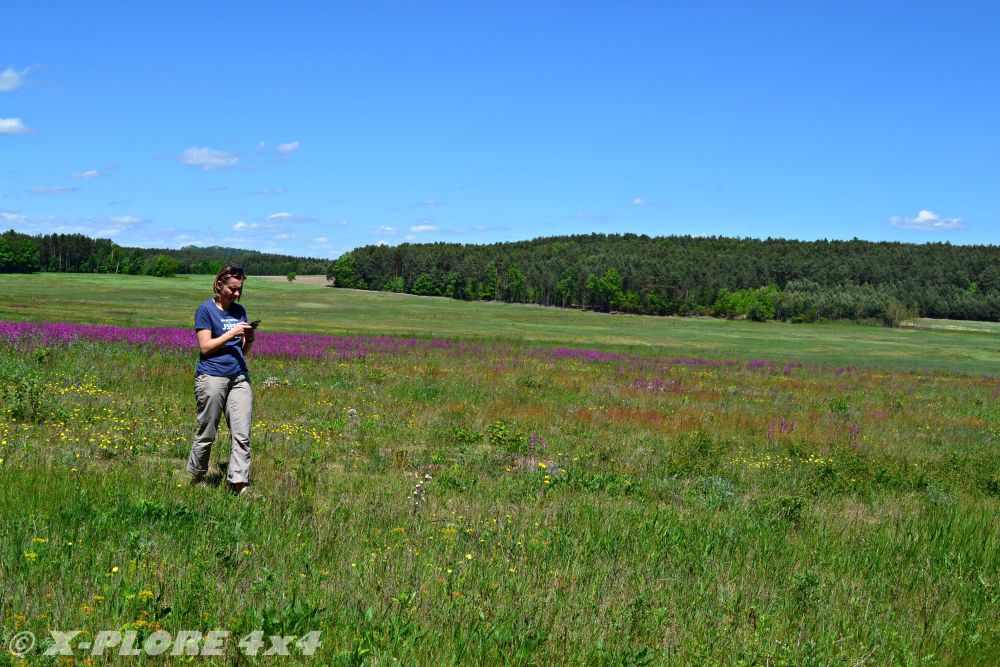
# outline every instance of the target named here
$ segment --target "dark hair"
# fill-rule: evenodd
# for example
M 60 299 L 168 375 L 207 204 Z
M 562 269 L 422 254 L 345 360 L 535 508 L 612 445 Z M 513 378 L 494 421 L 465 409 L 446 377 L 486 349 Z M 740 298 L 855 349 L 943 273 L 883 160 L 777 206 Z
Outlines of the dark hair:
M 233 265 L 229 265 L 227 264 L 220 269 L 216 275 L 215 280 L 213 283 L 213 288 L 216 293 L 218 293 L 218 288 L 217 286 L 220 281 L 225 281 L 232 277 L 241 280 L 245 280 L 246 276 L 243 268 Z

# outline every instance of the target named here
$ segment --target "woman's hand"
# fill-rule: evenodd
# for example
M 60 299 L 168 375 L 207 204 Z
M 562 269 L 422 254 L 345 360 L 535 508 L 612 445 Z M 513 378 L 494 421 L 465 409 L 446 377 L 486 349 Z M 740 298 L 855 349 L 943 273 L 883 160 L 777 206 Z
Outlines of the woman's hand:
M 255 329 L 253 326 L 245 322 L 240 323 L 243 327 L 243 331 L 242 350 L 244 354 L 248 353 L 254 342 Z
M 238 322 L 234 327 L 227 332 L 230 340 L 239 336 L 244 336 L 248 338 L 253 338 L 253 329 L 249 323 L 245 322 Z

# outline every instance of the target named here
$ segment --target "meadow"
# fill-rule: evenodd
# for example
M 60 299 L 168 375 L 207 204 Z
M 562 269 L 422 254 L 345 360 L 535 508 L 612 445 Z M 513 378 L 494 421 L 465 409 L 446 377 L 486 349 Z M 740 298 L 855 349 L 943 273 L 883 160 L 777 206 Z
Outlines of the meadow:
M 157 631 L 230 631 L 225 658 L 184 658 L 206 664 L 966 665 L 1000 662 L 1000 370 L 994 326 L 922 322 L 905 331 L 841 324 L 812 326 L 617 316 L 358 292 L 250 279 L 243 304 L 264 322 L 250 361 L 255 393 L 253 483 L 260 496 L 249 501 L 227 494 L 217 469 L 208 487 L 190 487 L 182 474 L 194 425 L 192 309 L 207 294 L 207 279 L 37 275 L 0 277 L 0 641 L 31 630 L 41 643 L 21 659 L 0 651 L 0 664 L 129 663 L 136 657 L 42 657 L 48 630 L 133 631 L 142 639 Z M 321 633 L 315 655 L 266 658 L 241 655 L 235 641 L 256 631 L 283 636 Z M 227 434 L 223 426 L 212 459 L 225 462 Z

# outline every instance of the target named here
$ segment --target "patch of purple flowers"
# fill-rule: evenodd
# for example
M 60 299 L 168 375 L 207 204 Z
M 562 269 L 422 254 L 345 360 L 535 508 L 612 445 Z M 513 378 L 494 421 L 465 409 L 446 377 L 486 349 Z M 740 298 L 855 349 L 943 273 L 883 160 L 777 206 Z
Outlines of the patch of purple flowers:
M 117 343 L 154 346 L 173 349 L 195 349 L 196 342 L 193 329 L 159 327 L 153 328 L 139 328 L 71 323 L 31 322 L 0 322 L 0 342 L 16 348 L 31 347 L 42 344 L 68 344 L 78 341 Z M 450 349 L 456 346 L 450 341 L 438 339 L 425 340 L 413 338 L 328 336 L 322 335 L 261 332 L 257 334 L 254 346 L 254 354 L 273 356 L 324 358 L 359 358 L 374 353 L 391 353 L 403 350 L 422 349 Z
M 260 331 L 256 335 L 253 351 L 255 355 L 277 356 L 296 358 L 362 358 L 374 354 L 390 354 L 406 350 L 415 351 L 448 350 L 457 355 L 483 353 L 482 345 L 439 339 L 388 337 L 337 336 Z M 196 342 L 193 328 L 131 327 L 60 322 L 16 322 L 0 321 L 0 344 L 18 349 L 31 348 L 39 345 L 70 344 L 76 341 L 123 343 L 146 347 L 151 352 L 156 348 L 195 350 Z M 570 359 L 594 363 L 625 362 L 635 370 L 653 375 L 668 372 L 675 366 L 713 368 L 739 365 L 739 361 L 684 357 L 660 357 L 633 355 L 597 349 L 577 348 L 536 348 L 527 351 L 533 356 L 545 358 Z M 680 390 L 680 381 L 652 379 L 646 389 L 661 390 Z M 513 349 L 500 345 L 492 349 L 506 358 L 506 363 L 516 365 L 520 363 Z M 752 360 L 750 367 L 765 367 L 776 363 L 763 360 Z M 802 365 L 791 361 L 787 367 Z
M 568 358 L 589 361 L 618 361 L 624 358 L 623 354 L 592 349 L 562 348 L 556 348 L 551 350 L 552 356 L 559 358 Z
M 773 420 L 770 425 L 767 433 L 767 437 L 769 440 L 774 438 L 776 434 L 784 434 L 793 432 L 795 427 L 794 422 L 786 420 L 784 416 L 782 416 L 777 420 Z

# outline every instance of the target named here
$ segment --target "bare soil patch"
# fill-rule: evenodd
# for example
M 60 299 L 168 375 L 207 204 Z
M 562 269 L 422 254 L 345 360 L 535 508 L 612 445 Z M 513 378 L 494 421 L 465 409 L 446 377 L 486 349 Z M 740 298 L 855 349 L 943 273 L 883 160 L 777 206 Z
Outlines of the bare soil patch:
M 317 285 L 328 285 L 329 282 L 324 275 L 298 275 L 294 281 L 296 284 Z M 287 282 L 287 276 L 252 276 L 252 278 L 270 281 L 281 282 Z

